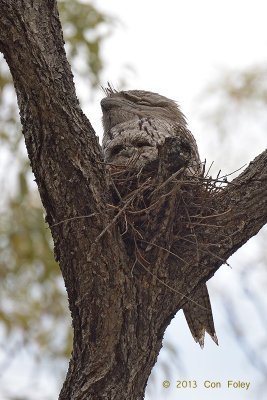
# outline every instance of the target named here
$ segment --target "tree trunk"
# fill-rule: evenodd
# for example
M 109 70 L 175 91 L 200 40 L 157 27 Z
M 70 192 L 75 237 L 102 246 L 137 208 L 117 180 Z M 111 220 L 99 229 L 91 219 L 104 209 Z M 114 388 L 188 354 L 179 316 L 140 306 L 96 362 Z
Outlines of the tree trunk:
M 98 399 L 135 400 L 143 398 L 147 380 L 161 347 L 164 331 L 175 314 L 185 303 L 199 286 L 208 280 L 227 259 L 265 224 L 267 219 L 267 150 L 258 156 L 240 176 L 222 190 L 213 194 L 211 201 L 212 215 L 201 217 L 204 223 L 193 223 L 191 240 L 180 237 L 180 245 L 175 248 L 177 269 L 171 255 L 164 265 L 155 270 L 152 265 L 138 262 L 130 252 L 117 224 L 119 218 L 110 206 L 113 202 L 107 175 L 101 161 L 101 149 L 92 127 L 80 108 L 76 97 L 72 74 L 65 54 L 63 38 L 55 0 L 0 0 L 0 46 L 12 74 L 17 95 L 22 126 L 28 153 L 55 244 L 55 257 L 59 262 L 67 290 L 74 331 L 73 351 L 66 379 L 59 398 L 66 400 Z M 184 261 L 179 263 L 178 257 Z

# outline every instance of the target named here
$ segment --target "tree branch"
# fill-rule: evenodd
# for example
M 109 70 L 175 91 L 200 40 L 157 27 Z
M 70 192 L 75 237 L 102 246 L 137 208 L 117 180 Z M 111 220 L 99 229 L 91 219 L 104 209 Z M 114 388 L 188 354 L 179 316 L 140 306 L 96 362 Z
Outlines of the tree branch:
M 186 295 L 201 282 L 206 281 L 211 278 L 220 266 L 237 250 L 261 229 L 267 223 L 267 149 L 251 162 L 244 172 L 231 182 L 221 191 L 215 196 L 212 203 L 213 213 L 195 228 L 195 236 L 196 240 L 188 243 L 187 255 L 183 253 L 184 259 L 192 260 L 192 255 L 196 246 L 197 241 L 200 248 L 197 271 L 199 277 L 196 277 L 196 266 L 191 263 L 191 266 L 186 265 L 186 277 L 187 281 L 185 293 Z
M 28 0 L 8 1 L 1 0 L 0 5 L 0 48 L 6 59 L 13 77 L 17 96 L 24 136 L 32 167 L 44 205 L 47 210 L 47 219 L 52 224 L 75 215 L 74 210 L 83 211 L 81 215 L 93 213 L 100 213 L 103 209 L 103 186 L 106 182 L 103 168 L 98 162 L 101 158 L 101 150 L 93 129 L 88 120 L 82 112 L 76 97 L 72 73 L 65 53 L 62 32 L 55 0 L 39 0 L 32 2 Z M 78 205 L 80 196 L 84 197 L 86 191 L 88 200 L 85 205 Z M 73 205 L 69 211 L 66 203 Z M 69 185 L 64 185 L 67 180 Z

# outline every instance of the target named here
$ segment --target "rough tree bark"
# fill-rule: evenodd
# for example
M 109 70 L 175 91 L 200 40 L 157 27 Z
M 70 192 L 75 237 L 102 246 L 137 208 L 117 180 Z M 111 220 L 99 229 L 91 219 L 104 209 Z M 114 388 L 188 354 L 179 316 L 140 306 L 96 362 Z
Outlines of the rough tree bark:
M 186 272 L 165 271 L 160 278 L 166 285 L 138 265 L 134 267 L 115 223 L 103 234 L 113 217 L 107 204 L 112 201 L 104 168 L 101 163 L 101 149 L 92 127 L 80 108 L 75 93 L 72 74 L 65 53 L 62 32 L 55 0 L 0 0 L 0 48 L 10 68 L 16 90 L 22 126 L 28 153 L 55 244 L 55 258 L 59 260 L 68 295 L 74 330 L 73 352 L 66 379 L 59 398 L 63 400 L 102 399 L 142 399 L 148 377 L 161 347 L 163 334 L 171 319 L 184 303 L 196 287 L 209 279 L 224 262 L 265 224 L 267 219 L 267 150 L 258 156 L 239 177 L 213 198 L 213 206 L 219 215 L 213 218 L 213 224 L 200 224 L 195 231 L 196 238 L 203 243 L 213 244 L 212 250 L 199 251 L 196 258 L 195 243 L 187 244 L 186 251 L 180 250 L 188 265 Z

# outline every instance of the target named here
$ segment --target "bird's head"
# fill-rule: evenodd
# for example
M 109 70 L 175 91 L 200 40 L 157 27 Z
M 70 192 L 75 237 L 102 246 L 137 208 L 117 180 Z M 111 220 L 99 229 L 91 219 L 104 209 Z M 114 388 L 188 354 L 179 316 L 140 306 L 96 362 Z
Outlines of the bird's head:
M 176 102 L 156 93 L 142 90 L 116 91 L 109 86 L 107 89 L 104 89 L 107 96 L 101 100 L 101 105 L 103 116 L 103 124 L 105 133 L 118 124 L 135 119 L 146 118 L 151 118 L 165 120 L 169 122 L 174 122 L 184 126 L 186 126 L 186 121 Z

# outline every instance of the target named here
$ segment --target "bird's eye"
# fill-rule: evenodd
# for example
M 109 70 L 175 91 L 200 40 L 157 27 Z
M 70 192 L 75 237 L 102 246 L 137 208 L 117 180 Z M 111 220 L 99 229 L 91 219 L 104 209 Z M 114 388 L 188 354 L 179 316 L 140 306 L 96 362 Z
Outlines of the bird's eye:
M 146 146 L 151 146 L 151 144 L 147 141 L 141 141 L 136 143 L 136 147 L 140 148 Z
M 140 100 L 136 103 L 140 105 L 151 106 L 151 103 L 147 102 L 149 101 L 142 100 Z
M 116 147 L 115 145 L 111 152 L 112 157 L 113 156 L 117 154 L 122 150 L 123 150 L 123 146 L 121 145 L 117 145 Z
M 139 98 L 138 97 L 123 91 L 122 94 L 123 92 L 124 97 L 128 100 L 132 102 L 137 102 Z
M 151 104 L 148 99 L 143 98 L 135 95 L 132 93 L 131 94 L 127 92 L 122 92 L 125 98 L 130 101 L 139 105 L 151 106 Z

